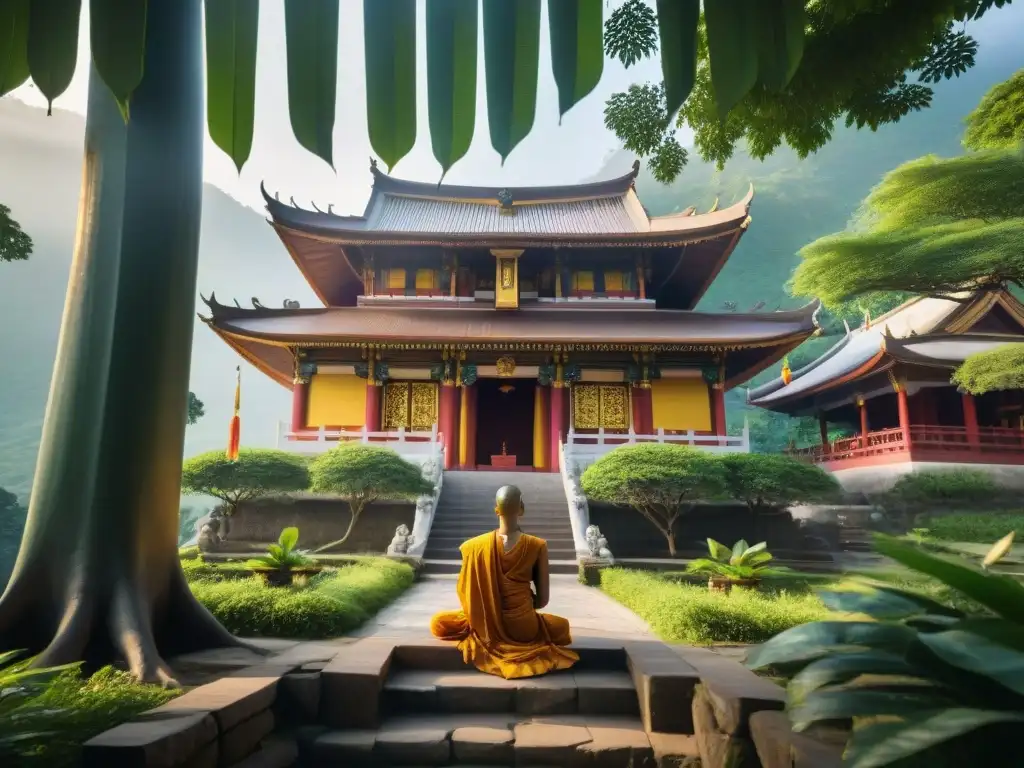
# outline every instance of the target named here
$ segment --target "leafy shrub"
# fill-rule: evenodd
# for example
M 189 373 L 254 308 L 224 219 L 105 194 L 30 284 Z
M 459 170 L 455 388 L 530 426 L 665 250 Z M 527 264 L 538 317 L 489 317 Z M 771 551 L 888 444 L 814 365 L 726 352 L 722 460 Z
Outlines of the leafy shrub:
M 980 543 L 987 543 L 1001 538 L 1012 531 L 1016 534 L 1017 539 L 1024 539 L 1024 514 L 982 514 L 959 514 L 931 516 L 927 521 L 925 537 L 941 541 Z
M 96 735 L 170 700 L 182 692 L 136 683 L 129 673 L 105 667 L 86 679 L 80 677 L 77 669 L 69 669 L 49 678 L 44 685 L 35 686 L 25 695 L 11 696 L 11 685 L 0 683 L 4 690 L 2 715 L 0 719 L 0 765 L 23 767 L 69 768 L 80 765 L 81 745 Z
M 338 636 L 355 629 L 413 584 L 414 572 L 411 566 L 386 560 L 369 559 L 319 576 L 307 586 L 297 587 L 270 588 L 257 578 L 218 581 L 202 580 L 190 582 L 193 594 L 230 632 L 243 636 L 265 636 L 301 639 L 320 639 Z
M 307 460 L 299 455 L 284 451 L 267 449 L 240 449 L 237 460 L 232 461 L 227 458 L 224 451 L 210 451 L 185 460 L 182 470 L 182 488 L 185 493 L 207 495 L 222 500 L 227 506 L 228 514 L 232 514 L 240 502 L 256 499 L 270 494 L 303 491 L 309 487 L 309 473 Z
M 710 591 L 704 586 L 694 586 L 678 583 L 654 573 L 617 568 L 601 570 L 601 589 L 645 620 L 660 638 L 668 642 L 699 644 L 726 643 L 759 643 L 795 626 L 823 618 L 828 613 L 820 600 L 812 594 L 735 589 L 728 595 Z
M 691 447 L 667 444 L 640 444 L 617 448 L 597 460 L 582 474 L 581 485 L 583 492 L 592 499 L 635 509 L 657 528 L 666 539 L 670 555 L 676 555 L 674 526 L 681 514 L 692 509 L 698 502 L 722 497 L 726 490 L 726 475 L 724 465 L 713 455 Z
M 749 547 L 744 539 L 738 540 L 731 549 L 714 539 L 708 538 L 709 558 L 695 559 L 688 564 L 686 571 L 691 574 L 703 574 L 725 578 L 733 581 L 759 579 L 764 576 L 786 572 L 782 569 L 768 567 L 768 563 L 774 558 L 766 549 L 766 542 L 761 542 Z
M 347 540 L 367 505 L 378 499 L 411 499 L 433 492 L 433 485 L 424 478 L 421 468 L 403 459 L 395 450 L 379 446 L 352 443 L 341 445 L 317 457 L 310 466 L 311 489 L 315 492 L 337 495 L 348 502 L 351 512 L 349 524 L 342 538 L 317 548 L 318 553 L 341 545 Z
M 857 718 L 844 760 L 851 766 L 921 765 L 940 766 L 976 765 L 991 768 L 1018 765 L 1021 757 L 1006 745 L 1014 743 L 1024 717 L 1024 686 L 1020 680 L 1024 664 L 1024 585 L 1014 579 L 968 566 L 966 561 L 938 558 L 905 541 L 876 534 L 875 549 L 913 571 L 981 606 L 981 612 L 970 612 L 914 591 L 878 584 L 821 593 L 826 606 L 834 610 L 871 619 L 818 621 L 784 632 L 750 653 L 747 664 L 753 668 L 785 668 L 792 676 L 788 686 L 788 711 L 795 730 L 801 731 L 819 722 Z M 1014 537 L 1010 534 L 996 544 L 983 561 L 983 568 L 994 564 L 1009 551 Z
M 789 456 L 751 453 L 722 454 L 718 459 L 725 465 L 727 492 L 730 497 L 743 502 L 752 510 L 789 507 L 795 504 L 825 501 L 839 495 L 839 485 L 833 476 L 819 467 Z
M 917 472 L 902 476 L 885 496 L 887 502 L 914 508 L 970 508 L 977 505 L 990 503 L 1002 495 L 1001 490 L 989 474 L 975 470 L 956 470 L 952 471 L 931 471 Z
M 288 527 L 283 529 L 276 544 L 271 544 L 266 555 L 249 560 L 245 565 L 252 568 L 270 568 L 282 570 L 288 570 L 311 565 L 315 562 L 302 551 L 296 549 L 300 532 L 297 527 Z

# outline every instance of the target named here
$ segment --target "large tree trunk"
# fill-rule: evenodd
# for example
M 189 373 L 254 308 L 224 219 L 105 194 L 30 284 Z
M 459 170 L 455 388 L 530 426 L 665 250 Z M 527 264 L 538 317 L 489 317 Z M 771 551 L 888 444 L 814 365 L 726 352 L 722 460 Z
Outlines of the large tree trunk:
M 48 665 L 84 660 L 89 666 L 122 661 L 143 681 L 174 682 L 165 655 L 238 642 L 191 596 L 177 557 L 179 494 L 196 286 L 202 184 L 203 98 L 200 0 L 149 0 L 145 76 L 131 103 L 131 121 L 125 126 L 114 100 L 94 71 L 90 79 L 84 173 L 75 250 L 28 519 L 15 570 L 0 601 L 0 649 L 22 648 L 41 654 L 37 664 Z

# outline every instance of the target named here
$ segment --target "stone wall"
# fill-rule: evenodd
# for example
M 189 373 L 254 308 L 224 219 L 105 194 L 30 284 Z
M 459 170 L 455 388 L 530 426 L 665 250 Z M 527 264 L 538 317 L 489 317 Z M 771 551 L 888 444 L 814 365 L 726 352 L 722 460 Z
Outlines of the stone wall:
M 787 559 L 829 559 L 828 553 L 838 549 L 838 534 L 830 526 L 796 521 L 788 511 L 754 514 L 743 504 L 705 504 L 697 507 L 677 520 L 675 528 L 678 557 L 705 555 L 707 551 L 706 539 L 710 537 L 730 546 L 740 538 L 752 543 L 766 541 L 772 554 Z M 666 540 L 656 527 L 636 510 L 590 501 L 589 506 L 590 523 L 599 527 L 617 558 L 669 558 Z
M 253 502 L 242 503 L 231 518 L 223 551 L 242 552 L 265 549 L 268 544 L 276 542 L 282 529 L 293 525 L 299 529 L 299 548 L 313 549 L 343 537 L 351 515 L 347 502 L 329 498 L 269 498 Z M 403 524 L 412 529 L 415 515 L 415 503 L 383 501 L 370 504 L 363 512 L 350 537 L 344 546 L 334 549 L 331 553 L 367 553 L 384 554 L 395 534 L 396 528 Z

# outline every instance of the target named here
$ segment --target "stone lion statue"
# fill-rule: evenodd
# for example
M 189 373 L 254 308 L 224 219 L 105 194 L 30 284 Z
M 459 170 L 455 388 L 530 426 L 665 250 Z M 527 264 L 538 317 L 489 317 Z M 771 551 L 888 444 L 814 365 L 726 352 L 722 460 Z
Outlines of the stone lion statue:
M 387 551 L 387 555 L 406 555 L 410 546 L 413 541 L 413 537 L 408 527 L 404 524 L 397 526 L 395 535 L 390 544 Z
M 591 525 L 586 528 L 585 538 L 591 558 L 612 561 L 613 557 L 608 545 L 607 539 L 602 535 L 598 526 Z

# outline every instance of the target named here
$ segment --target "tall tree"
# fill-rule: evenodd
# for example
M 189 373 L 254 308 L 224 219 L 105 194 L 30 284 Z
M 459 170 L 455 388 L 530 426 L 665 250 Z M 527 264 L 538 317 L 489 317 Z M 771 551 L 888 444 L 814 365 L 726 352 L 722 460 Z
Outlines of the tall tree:
M 186 421 L 189 426 L 196 424 L 205 414 L 205 408 L 204 404 L 193 392 L 189 391 L 187 403 L 187 414 Z
M 28 259 L 33 250 L 33 243 L 30 236 L 22 230 L 18 222 L 12 218 L 10 208 L 0 202 L 0 262 L 8 262 Z
M 846 231 L 825 237 L 805 246 L 791 285 L 795 294 L 820 297 L 828 306 L 876 291 L 893 291 L 943 296 L 967 289 L 1024 284 L 1024 147 L 1013 144 L 1024 129 L 1024 69 L 1005 83 L 994 87 L 968 119 L 964 142 L 970 146 L 996 147 L 945 160 L 931 155 L 906 163 L 888 174 L 864 201 L 858 222 Z

